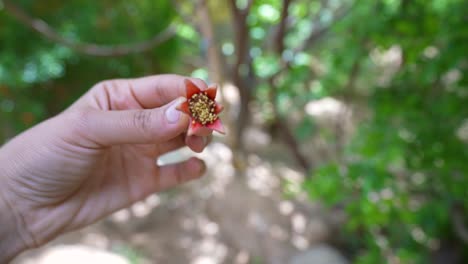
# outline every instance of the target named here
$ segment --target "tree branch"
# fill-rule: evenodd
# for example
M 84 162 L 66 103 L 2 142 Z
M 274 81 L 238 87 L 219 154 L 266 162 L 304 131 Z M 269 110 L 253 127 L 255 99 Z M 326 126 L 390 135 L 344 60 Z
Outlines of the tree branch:
M 325 26 L 325 25 L 316 30 L 312 32 L 306 40 L 300 45 L 293 50 L 293 53 L 296 54 L 309 48 L 326 35 L 332 27 L 348 14 L 352 7 L 346 8 L 341 8 L 337 10 L 338 15 L 334 15 L 335 19 L 329 24 Z M 285 32 L 280 30 L 279 29 L 277 36 L 275 40 L 276 45 L 281 47 L 275 48 L 276 52 L 280 51 L 279 55 L 281 55 L 284 50 L 284 36 Z M 281 57 L 281 68 L 271 77 L 275 78 L 285 71 L 288 70 L 291 65 L 291 61 L 286 61 Z M 288 24 L 281 19 L 280 25 L 284 23 L 284 28 Z M 312 23 L 313 24 L 318 23 L 318 18 Z M 287 9 L 283 9 L 282 12 L 283 17 L 285 10 L 287 11 Z M 322 2 L 327 2 L 326 0 Z M 282 35 L 282 38 L 279 37 Z
M 468 245 L 468 229 L 465 225 L 464 223 L 463 210 L 463 206 L 459 204 L 455 204 L 452 208 L 451 214 L 452 218 L 452 222 L 454 227 L 455 232 L 459 239 Z
M 63 37 L 58 33 L 44 21 L 40 19 L 32 17 L 10 0 L 3 0 L 4 9 L 12 16 L 24 25 L 42 35 L 50 41 L 63 45 L 79 53 L 93 56 L 108 57 L 112 57 L 123 56 L 134 53 L 140 53 L 149 50 L 173 37 L 176 34 L 174 26 L 169 26 L 163 31 L 148 40 L 137 43 L 110 46 L 88 43 L 81 43 Z
M 253 0 L 248 0 L 247 4 L 244 10 L 242 10 L 245 14 L 246 15 L 249 13 L 253 3 Z
M 275 39 L 275 52 L 280 55 L 283 53 L 285 47 L 284 44 L 284 40 L 286 32 L 286 29 L 288 17 L 288 11 L 291 1 L 292 0 L 284 0 L 283 2 L 283 6 L 281 12 L 281 16 L 280 21 Z
M 248 1 L 245 8 L 241 9 L 236 5 L 236 0 L 229 0 L 230 9 L 232 16 L 232 20 L 235 33 L 234 43 L 236 55 L 234 64 L 232 68 L 232 80 L 235 86 L 238 87 L 241 100 L 240 110 L 239 111 L 236 129 L 236 138 L 233 144 L 233 148 L 240 150 L 243 150 L 242 134 L 245 127 L 249 120 L 249 105 L 256 82 L 256 77 L 253 68 L 252 58 L 249 54 L 250 47 L 249 30 L 247 23 L 247 17 L 252 5 L 253 1 Z M 242 71 L 244 69 L 247 71 Z
M 172 0 L 170 2 L 175 10 L 177 10 L 177 13 L 178 15 L 184 23 L 191 25 L 193 25 L 197 24 L 195 20 L 191 17 L 192 13 L 188 13 L 183 11 L 182 5 L 179 0 Z M 194 10 L 190 10 L 193 12 L 194 12 Z
M 288 17 L 288 11 L 291 0 L 283 0 L 281 15 L 281 19 L 279 25 L 278 30 L 275 37 L 275 43 L 274 50 L 277 55 L 284 64 L 284 67 L 280 71 L 268 78 L 268 83 L 270 86 L 270 91 L 269 93 L 275 119 L 274 124 L 278 129 L 283 141 L 289 148 L 292 154 L 295 158 L 298 163 L 306 172 L 310 171 L 313 167 L 312 163 L 303 155 L 300 149 L 300 146 L 298 142 L 286 121 L 282 118 L 277 106 L 276 101 L 276 92 L 277 88 L 275 84 L 276 77 L 279 77 L 281 72 L 288 67 L 289 63 L 281 59 L 281 56 L 284 51 L 285 47 L 284 42 L 286 33 L 286 29 Z
M 219 52 L 218 44 L 217 46 L 214 31 L 213 24 L 211 20 L 211 15 L 208 7 L 207 0 L 197 0 L 195 2 L 199 28 L 204 40 L 206 43 L 206 58 L 208 62 L 208 66 L 209 72 L 213 81 L 220 84 L 224 81 L 222 71 L 223 69 Z
M 239 86 L 241 77 L 239 72 L 241 65 L 247 62 L 248 58 L 248 48 L 249 44 L 248 37 L 248 27 L 246 23 L 246 20 L 249 9 L 246 8 L 242 10 L 237 7 L 235 0 L 231 0 L 229 1 L 233 18 L 233 22 L 235 33 L 235 41 L 236 61 L 233 68 L 233 80 L 235 84 Z
M 344 18 L 350 11 L 352 7 L 347 7 L 349 8 L 339 8 L 334 15 L 334 20 L 330 23 L 328 25 L 324 25 L 322 26 L 318 29 L 312 32 L 308 37 L 296 50 L 296 52 L 302 51 L 307 49 L 314 45 L 315 43 L 321 39 L 329 32 L 331 28 Z

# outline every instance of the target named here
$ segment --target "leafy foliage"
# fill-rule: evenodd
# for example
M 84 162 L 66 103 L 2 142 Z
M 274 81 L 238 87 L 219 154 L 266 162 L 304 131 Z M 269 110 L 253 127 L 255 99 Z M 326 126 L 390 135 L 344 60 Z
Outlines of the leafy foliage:
M 466 52 L 468 40 L 468 30 L 462 26 L 467 21 L 463 11 L 468 7 L 466 1 L 383 1 L 368 5 L 369 10 L 357 6 L 348 19 L 338 26 L 337 34 L 343 34 L 351 29 L 358 31 L 346 41 L 346 46 L 335 49 L 336 58 L 329 82 L 333 84 L 340 83 L 336 76 L 342 68 L 349 68 L 350 62 L 348 56 L 357 57 L 353 50 L 363 49 L 361 43 L 366 43 L 364 52 L 355 59 L 364 65 L 362 74 L 368 82 L 369 106 L 373 114 L 369 120 L 361 125 L 350 145 L 346 149 L 344 164 L 331 163 L 318 169 L 305 187 L 313 197 L 322 199 L 331 204 L 343 203 L 349 216 L 348 229 L 354 236 L 359 232 L 363 238 L 356 246 L 361 249 L 357 259 L 357 263 L 374 263 L 397 258 L 404 263 L 427 263 L 431 254 L 447 241 L 458 240 L 452 221 L 454 205 L 459 204 L 464 208 L 468 208 L 468 183 L 467 170 L 468 149 L 466 139 L 459 133 L 468 115 L 468 80 L 464 74 L 467 70 Z M 402 62 L 397 72 L 384 85 L 374 78 L 367 78 L 366 74 L 377 73 L 382 69 L 372 70 L 369 66 L 369 56 L 371 49 L 388 49 L 396 46 L 401 52 Z M 353 26 L 364 18 L 372 16 L 375 20 L 358 28 Z M 372 10 L 380 10 L 377 17 L 371 15 Z M 334 87 L 325 87 L 339 93 Z
M 63 46 L 52 42 L 21 24 L 6 12 L 0 12 L 0 119 L 5 121 L 3 130 L 0 134 L 1 138 L 9 137 L 39 121 L 62 110 L 97 82 L 109 78 L 131 77 L 167 71 L 173 68 L 176 61 L 178 48 L 177 39 L 172 39 L 145 53 L 119 57 L 101 58 L 83 55 Z M 48 23 L 64 37 L 82 43 L 91 43 L 111 45 L 134 43 L 148 39 L 165 29 L 174 18 L 175 12 L 169 2 L 163 1 L 103 1 L 83 3 L 83 1 L 60 1 L 50 0 L 41 2 L 24 0 L 15 2 L 33 16 L 40 18 Z

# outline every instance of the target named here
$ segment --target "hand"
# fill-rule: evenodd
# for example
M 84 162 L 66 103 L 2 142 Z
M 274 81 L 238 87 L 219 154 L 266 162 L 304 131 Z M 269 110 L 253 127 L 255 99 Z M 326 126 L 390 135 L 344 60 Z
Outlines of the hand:
M 140 79 L 104 81 L 98 84 L 68 109 L 59 115 L 40 124 L 13 139 L 0 150 L 0 211 L 0 221 L 9 221 L 14 218 L 14 227 L 0 222 L 0 236 L 5 228 L 16 234 L 11 236 L 21 238 L 21 243 L 10 250 L 10 257 L 21 250 L 40 246 L 62 233 L 88 225 L 151 194 L 199 177 L 203 174 L 205 167 L 204 163 L 196 158 L 177 164 L 162 166 L 157 166 L 156 158 L 162 154 L 186 145 L 196 152 L 202 151 L 210 139 L 211 134 L 206 132 L 201 136 L 184 136 L 189 124 L 188 117 L 174 108 L 186 99 L 180 97 L 185 95 L 184 77 L 173 75 L 160 75 Z M 2 245 L 5 253 L 5 244 L 10 243 L 3 238 L 0 242 L 0 262 L 2 262 Z M 192 79 L 198 86 L 207 89 L 206 84 L 200 80 Z

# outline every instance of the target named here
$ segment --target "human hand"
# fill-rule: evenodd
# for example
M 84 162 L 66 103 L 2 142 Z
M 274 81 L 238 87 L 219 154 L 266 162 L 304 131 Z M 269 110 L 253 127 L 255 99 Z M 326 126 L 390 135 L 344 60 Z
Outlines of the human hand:
M 184 77 L 175 75 L 159 75 L 138 79 L 105 81 L 96 85 L 73 105 L 62 113 L 22 133 L 0 149 L 0 216 L 0 235 L 8 233 L 11 237 L 22 238 L 19 242 L 0 241 L 0 260 L 11 258 L 22 250 L 40 246 L 61 234 L 90 224 L 155 192 L 160 191 L 201 176 L 205 169 L 204 162 L 195 158 L 177 164 L 157 166 L 156 157 L 185 145 L 198 152 L 202 151 L 210 140 L 212 134 L 206 130 L 200 135 L 186 136 L 189 121 L 187 116 L 175 109 L 184 100 L 185 90 Z M 192 79 L 202 89 L 208 88 L 203 81 Z M 6 225 L 7 221 L 14 222 L 14 226 Z M 10 248 L 4 243 L 10 243 Z

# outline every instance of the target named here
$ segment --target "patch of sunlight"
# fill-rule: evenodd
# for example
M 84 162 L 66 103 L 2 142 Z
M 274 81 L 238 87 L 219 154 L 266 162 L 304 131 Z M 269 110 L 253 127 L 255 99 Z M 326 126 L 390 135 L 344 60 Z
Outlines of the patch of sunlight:
M 439 53 L 439 51 L 437 47 L 431 46 L 429 46 L 424 49 L 423 54 L 426 58 L 431 59 L 435 58 Z
M 285 215 L 286 216 L 291 214 L 294 210 L 294 204 L 290 201 L 281 201 L 278 205 L 279 212 L 283 215 Z
M 263 196 L 268 196 L 272 194 L 275 188 L 279 187 L 280 182 L 278 178 L 273 175 L 272 174 L 271 168 L 269 164 L 262 164 L 257 166 L 252 166 L 248 168 L 246 173 L 247 175 L 247 183 L 249 188 L 256 191 Z
M 40 63 L 39 67 L 45 69 L 46 73 L 51 76 L 58 77 L 56 76 L 61 76 L 64 72 L 64 68 L 61 62 L 55 57 L 50 54 L 46 53 L 45 53 L 40 56 Z
M 217 223 L 213 222 L 209 222 L 207 223 L 201 227 L 201 233 L 204 235 L 209 236 L 213 236 L 219 233 L 219 227 Z
M 154 208 L 160 205 L 161 203 L 161 199 L 158 194 L 154 194 L 147 197 L 146 200 L 147 205 L 153 208 Z
M 259 27 L 254 27 L 250 32 L 251 37 L 254 39 L 262 40 L 265 36 L 265 30 L 263 28 Z
M 373 62 L 377 65 L 385 66 L 386 65 L 398 62 L 401 62 L 402 58 L 402 50 L 400 46 L 398 45 L 393 45 L 393 46 L 386 50 L 376 49 L 372 50 L 370 55 Z
M 216 260 L 212 257 L 206 256 L 201 256 L 196 258 L 190 263 L 195 264 L 217 264 Z
M 419 172 L 414 173 L 411 177 L 411 182 L 416 185 L 421 185 L 426 181 L 426 177 L 423 173 Z
M 111 215 L 111 220 L 117 223 L 121 223 L 129 221 L 131 216 L 130 211 L 127 209 L 124 209 L 120 210 Z
M 238 105 L 240 101 L 240 96 L 238 88 L 231 83 L 225 83 L 222 88 L 224 99 L 231 105 Z
M 222 51 L 224 55 L 229 56 L 234 54 L 235 49 L 233 43 L 229 42 L 225 42 L 227 43 L 223 43 L 222 47 Z
M 293 229 L 296 233 L 304 233 L 304 230 L 305 232 L 307 222 L 306 219 L 304 215 L 299 213 L 295 213 L 291 218 L 291 222 Z
M 309 65 L 311 59 L 310 55 L 304 52 L 298 52 L 294 57 L 294 64 L 299 65 Z
M 288 180 L 289 182 L 293 182 L 298 183 L 303 181 L 304 179 L 304 175 L 300 172 L 287 167 L 282 167 L 278 170 L 280 170 L 280 173 L 284 179 Z
M 198 35 L 196 31 L 190 26 L 182 24 L 179 24 L 177 28 L 177 34 L 181 37 L 190 40 L 195 40 L 195 39 Z
M 226 145 L 222 143 L 218 142 L 214 142 L 209 145 L 203 153 L 195 155 L 204 160 L 211 171 L 210 175 L 212 175 L 210 184 L 206 186 L 212 194 L 223 195 L 228 185 L 234 178 L 235 173 L 235 169 L 232 163 L 233 154 L 231 149 Z
M 426 233 L 419 227 L 415 227 L 411 230 L 411 234 L 414 240 L 420 243 L 422 243 L 426 242 L 427 238 Z
M 316 117 L 319 117 L 336 116 L 340 114 L 344 106 L 344 104 L 340 101 L 331 97 L 326 97 L 321 99 L 308 102 L 305 106 L 305 111 L 308 115 Z
M 65 263 L 70 264 L 80 264 L 84 263 L 91 264 L 99 264 L 103 263 L 110 264 L 130 264 L 130 262 L 123 257 L 113 253 L 99 249 L 81 245 L 63 245 L 55 246 L 45 250 L 40 256 L 33 259 L 25 260 L 24 264 L 61 264 Z
M 291 242 L 296 248 L 300 250 L 304 250 L 308 248 L 309 246 L 309 242 L 305 237 L 298 235 L 296 235 L 291 238 Z
M 458 69 L 452 69 L 442 76 L 442 80 L 446 86 L 452 85 L 455 84 L 461 80 L 463 76 L 463 73 Z
M 458 138 L 466 143 L 468 143 L 468 119 L 465 119 L 459 128 L 457 129 L 456 134 Z
M 253 47 L 250 49 L 250 53 L 251 57 L 255 57 L 263 55 L 262 54 L 262 49 L 258 47 Z
M 215 143 L 211 143 L 207 150 L 207 152 L 212 152 L 206 154 L 211 155 L 216 155 L 218 160 L 218 162 L 231 162 L 233 157 L 233 155 L 232 151 L 228 145 L 218 142 L 213 142 Z
M 95 247 L 95 248 L 104 249 L 108 248 L 109 244 L 109 240 L 104 234 L 96 233 L 90 232 L 92 233 L 86 233 L 85 235 L 82 239 L 82 243 L 88 246 Z
M 294 193 L 296 197 L 296 199 L 301 200 L 304 198 L 301 196 L 302 188 L 302 184 L 304 179 L 304 175 L 302 173 L 287 167 L 282 167 L 278 169 L 281 177 L 282 178 L 287 182 L 287 189 L 289 193 Z
M 275 22 L 279 19 L 280 15 L 279 11 L 276 8 L 269 4 L 261 4 L 258 9 L 260 18 L 268 22 Z
M 287 50 L 283 51 L 282 56 L 283 60 L 288 61 L 288 62 L 293 60 L 294 58 L 294 52 L 290 49 L 285 49 Z
M 190 263 L 194 264 L 223 263 L 227 255 L 228 251 L 228 247 L 211 236 L 207 238 L 203 238 L 201 241 L 197 241 L 194 245 L 196 245 L 194 250 L 196 252 L 194 257 L 192 257 L 193 261 Z
M 141 201 L 136 203 L 131 206 L 131 209 L 133 213 L 137 218 L 141 218 L 145 217 L 150 214 L 150 213 L 152 210 L 153 209 L 144 202 L 145 201 Z
M 244 9 L 246 8 L 248 4 L 248 0 L 236 0 L 236 6 L 240 9 Z
M 400 67 L 403 61 L 403 55 L 401 47 L 398 45 L 394 45 L 388 49 L 384 50 L 377 48 L 371 51 L 370 56 L 371 60 L 376 66 L 380 67 L 378 76 L 377 77 L 377 81 L 380 86 L 387 86 L 390 82 Z
M 250 254 L 245 250 L 240 250 L 237 254 L 235 258 L 235 264 L 245 264 L 249 263 L 250 259 Z
M 31 62 L 30 62 L 26 64 L 22 75 L 22 80 L 27 83 L 32 83 L 36 81 L 38 77 L 39 74 L 37 65 L 35 63 Z

